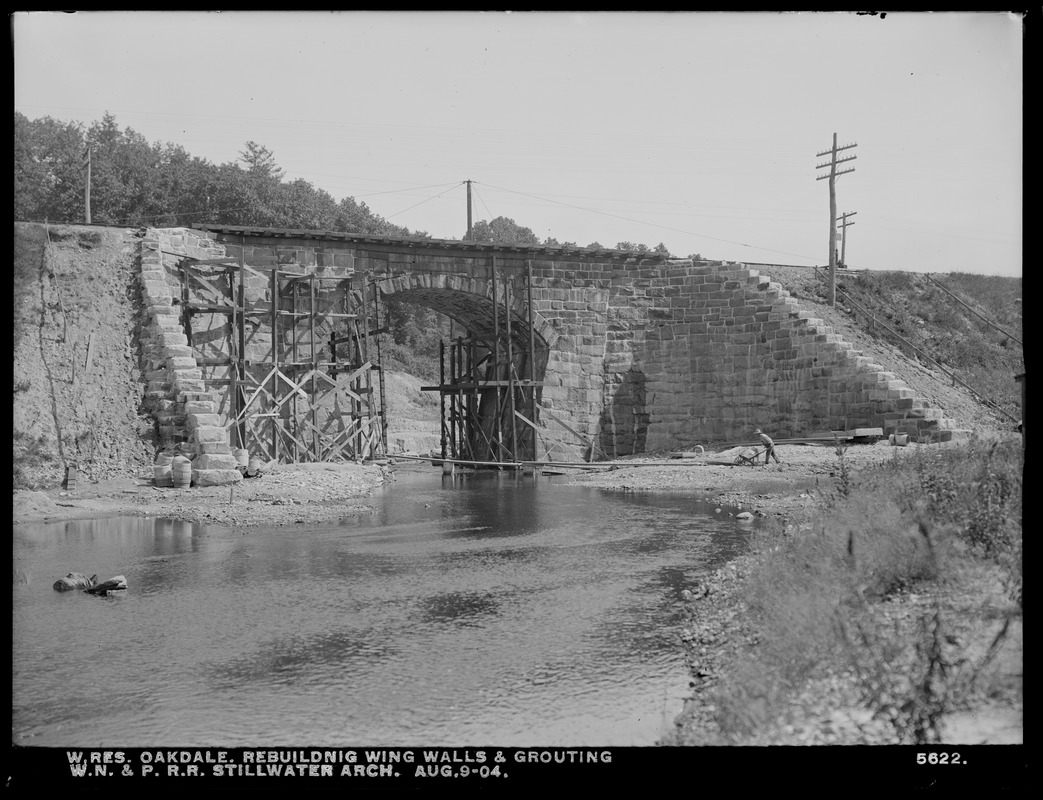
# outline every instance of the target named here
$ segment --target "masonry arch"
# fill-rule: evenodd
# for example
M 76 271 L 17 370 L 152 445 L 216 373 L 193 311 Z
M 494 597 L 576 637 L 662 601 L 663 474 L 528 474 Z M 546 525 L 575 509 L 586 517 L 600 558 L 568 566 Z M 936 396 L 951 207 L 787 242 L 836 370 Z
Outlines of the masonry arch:
M 439 393 L 442 410 L 442 456 L 481 461 L 526 461 L 539 459 L 538 432 L 541 417 L 542 387 L 557 331 L 531 307 L 524 282 L 507 275 L 499 283 L 466 276 L 417 271 L 375 282 L 384 301 L 392 300 L 425 306 L 447 316 L 460 326 L 461 334 L 442 344 L 438 385 L 424 388 Z

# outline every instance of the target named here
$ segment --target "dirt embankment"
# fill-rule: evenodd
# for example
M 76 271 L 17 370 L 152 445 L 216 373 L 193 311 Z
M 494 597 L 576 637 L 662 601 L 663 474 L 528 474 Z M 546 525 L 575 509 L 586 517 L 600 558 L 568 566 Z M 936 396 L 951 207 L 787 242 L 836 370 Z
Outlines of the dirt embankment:
M 154 422 L 140 407 L 145 392 L 137 341 L 143 318 L 137 276 L 137 247 L 134 231 L 84 226 L 49 226 L 25 223 L 15 225 L 13 360 L 13 466 L 15 486 L 34 488 L 59 485 L 67 465 L 77 464 L 84 480 L 105 480 L 121 476 L 129 478 L 155 460 Z

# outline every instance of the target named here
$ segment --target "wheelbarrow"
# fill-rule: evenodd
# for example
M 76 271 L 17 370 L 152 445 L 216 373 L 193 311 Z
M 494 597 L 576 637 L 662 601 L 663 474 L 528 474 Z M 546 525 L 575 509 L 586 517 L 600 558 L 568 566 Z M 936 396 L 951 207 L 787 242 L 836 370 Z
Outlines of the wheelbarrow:
M 755 466 L 759 463 L 758 458 L 765 452 L 764 450 L 753 448 L 755 449 L 747 449 L 739 453 L 736 457 L 735 464 L 740 465 Z

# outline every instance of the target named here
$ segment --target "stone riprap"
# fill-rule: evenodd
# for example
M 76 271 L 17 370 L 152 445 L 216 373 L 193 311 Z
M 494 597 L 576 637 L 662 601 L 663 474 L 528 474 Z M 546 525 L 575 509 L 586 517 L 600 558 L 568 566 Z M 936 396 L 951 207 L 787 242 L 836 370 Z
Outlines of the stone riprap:
M 360 273 L 376 283 L 383 297 L 424 304 L 452 317 L 477 336 L 490 342 L 493 329 L 493 275 L 495 269 L 501 320 L 505 285 L 510 287 L 515 362 L 524 376 L 529 337 L 526 299 L 532 292 L 533 342 L 541 427 L 550 439 L 572 440 L 568 453 L 558 449 L 554 458 L 617 456 L 747 439 L 758 426 L 781 438 L 857 428 L 882 428 L 885 434 L 906 432 L 919 439 L 949 439 L 954 424 L 890 372 L 855 349 L 775 283 L 740 264 L 672 259 L 655 262 L 520 253 L 517 247 L 497 251 L 457 242 L 443 256 L 435 245 L 382 239 L 380 245 L 345 241 L 317 232 L 296 238 L 176 229 L 154 233 L 166 242 L 161 249 L 185 252 L 193 245 L 207 257 L 233 256 L 254 267 L 295 271 L 332 277 Z M 206 392 L 184 354 L 179 317 L 172 310 L 172 287 L 176 286 L 176 260 L 164 264 L 163 283 L 153 268 L 146 277 L 143 254 L 143 284 L 152 303 L 153 330 L 157 364 L 157 419 L 173 435 L 188 435 L 197 455 L 223 454 L 228 442 L 211 438 L 214 396 Z M 264 314 L 271 309 L 270 289 L 264 277 L 247 276 L 247 359 L 270 359 L 272 333 Z M 214 319 L 214 330 L 193 332 L 193 348 L 213 347 L 227 355 L 228 318 Z M 199 420 L 190 425 L 185 402 Z

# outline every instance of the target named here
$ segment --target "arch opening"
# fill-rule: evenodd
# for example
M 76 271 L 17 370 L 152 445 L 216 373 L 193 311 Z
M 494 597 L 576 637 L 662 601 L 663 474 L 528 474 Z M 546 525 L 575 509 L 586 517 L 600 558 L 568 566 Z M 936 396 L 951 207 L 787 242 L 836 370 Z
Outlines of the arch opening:
M 542 385 L 551 347 L 540 329 L 546 325 L 535 318 L 524 293 L 511 290 L 509 281 L 495 303 L 491 286 L 478 282 L 473 291 L 414 286 L 399 288 L 382 287 L 383 300 L 416 304 L 440 313 L 453 321 L 453 331 L 439 341 L 438 382 L 421 390 L 438 393 L 441 413 L 441 458 L 480 462 L 505 463 L 537 460 L 537 431 L 539 426 Z

